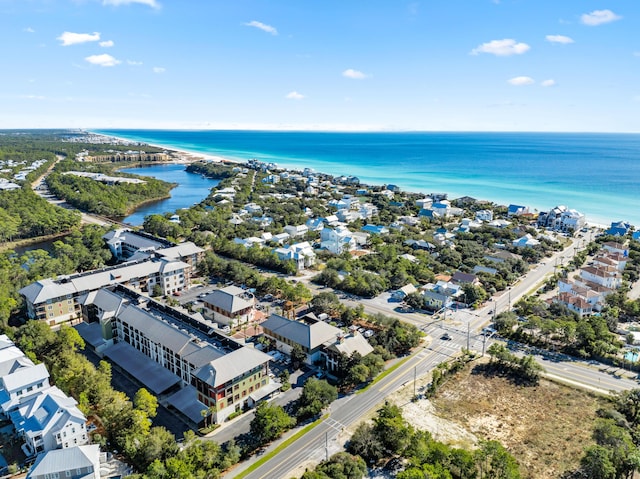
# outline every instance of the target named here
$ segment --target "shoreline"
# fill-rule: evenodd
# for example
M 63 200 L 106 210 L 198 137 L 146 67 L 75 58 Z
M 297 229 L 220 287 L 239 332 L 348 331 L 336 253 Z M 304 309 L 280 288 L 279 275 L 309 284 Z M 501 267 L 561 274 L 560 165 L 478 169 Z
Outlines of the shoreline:
M 241 164 L 244 163 L 239 160 L 235 160 L 216 155 L 206 154 L 175 147 L 171 145 L 164 145 L 156 143 L 152 143 L 144 141 L 140 141 L 140 142 L 152 147 L 162 149 L 168 152 L 184 156 L 176 161 L 161 162 L 164 164 L 188 164 L 200 161 L 211 161 L 224 163 Z M 134 141 L 127 138 L 95 132 L 90 130 L 85 130 L 92 134 L 109 139 L 111 138 L 124 141 Z
M 147 142 L 143 140 L 132 140 L 127 138 L 104 134 L 91 131 L 91 133 L 108 138 L 113 138 L 126 141 L 139 141 L 154 147 L 183 154 L 192 160 L 184 163 L 187 164 L 199 161 L 212 161 L 237 165 L 241 165 L 245 164 L 250 160 L 238 158 L 232 158 L 191 151 L 173 146 Z M 609 228 L 611 223 L 615 221 L 629 221 L 625 219 L 610 220 L 599 217 L 590 221 L 588 212 L 581 211 L 585 216 L 585 224 L 590 227 L 596 227 L 604 230 Z M 530 210 L 547 211 L 562 203 L 559 203 L 542 207 L 541 205 L 529 204 Z M 398 182 L 399 186 L 407 193 L 428 195 L 428 192 L 405 187 Z M 289 166 L 279 165 L 280 168 L 286 171 L 303 171 L 305 167 L 301 165 L 299 166 L 287 165 Z M 488 201 L 494 205 L 501 205 L 508 206 L 509 203 L 514 203 L 518 200 L 513 200 L 503 203 L 489 198 L 483 199 L 477 198 L 481 201 Z M 321 171 L 316 172 L 326 174 L 333 177 L 350 175 L 348 173 L 329 173 Z M 362 186 L 378 186 L 383 184 L 381 183 L 362 182 Z M 460 194 L 459 198 L 467 195 L 465 194 Z M 267 160 L 260 160 L 267 162 Z M 571 208 L 572 206 L 566 205 Z

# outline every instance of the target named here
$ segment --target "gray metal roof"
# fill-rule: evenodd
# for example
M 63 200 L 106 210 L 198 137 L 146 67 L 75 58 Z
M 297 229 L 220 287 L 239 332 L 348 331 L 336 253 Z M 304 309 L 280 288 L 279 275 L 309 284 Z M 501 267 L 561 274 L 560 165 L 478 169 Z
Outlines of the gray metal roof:
M 93 291 L 109 285 L 124 283 L 139 278 L 145 278 L 161 272 L 167 272 L 190 268 L 189 264 L 179 261 L 163 259 L 159 260 L 148 260 L 125 263 L 119 267 L 104 268 L 100 270 L 63 277 L 57 280 L 47 279 L 37 281 L 18 291 L 32 304 L 40 304 L 48 300 L 87 291 Z
M 349 357 L 354 353 L 357 352 L 363 357 L 374 351 L 374 349 L 362 335 L 357 333 L 345 337 L 340 341 L 336 342 L 329 346 L 330 349 L 334 349 L 339 352 L 344 354 Z
M 50 377 L 45 365 L 42 363 L 37 365 L 29 367 L 23 367 L 3 377 L 2 381 L 7 391 L 14 391 L 24 388 L 22 387 L 44 381 Z
M 108 348 L 104 351 L 105 356 L 110 359 L 139 381 L 154 394 L 160 394 L 182 380 L 179 377 L 163 367 L 127 343 L 123 342 L 119 342 Z
M 122 310 L 118 316 L 119 320 L 142 332 L 152 342 L 163 345 L 174 352 L 183 354 L 193 352 L 187 349 L 193 339 L 188 333 L 181 331 L 155 316 L 151 313 L 136 306 L 132 305 L 126 305 Z
M 311 324 L 290 320 L 284 317 L 274 314 L 272 314 L 268 319 L 260 324 L 263 328 L 271 331 L 298 344 L 311 350 L 323 344 L 328 341 L 333 340 L 341 333 L 340 329 L 321 321 Z
M 225 288 L 213 291 L 203 298 L 203 302 L 217 307 L 227 312 L 234 313 L 252 307 L 255 301 L 246 299 L 242 296 L 247 292 L 235 286 L 230 286 Z
M 23 288 L 19 291 L 27 300 L 33 304 L 37 304 L 52 299 L 65 296 L 69 294 L 74 294 L 76 290 L 73 284 L 65 283 L 59 283 L 51 279 L 44 279 L 35 282 Z
M 103 239 L 109 244 L 114 244 L 120 242 L 130 245 L 137 249 L 158 249 L 165 245 L 161 240 L 154 240 L 138 234 L 132 230 L 122 229 L 118 229 L 110 231 L 103 235 Z
M 174 259 L 178 259 L 183 257 L 201 253 L 205 251 L 196 245 L 192 242 L 185 242 L 172 247 L 159 249 L 156 253 L 161 256 Z
M 197 399 L 197 389 L 193 386 L 190 385 L 181 389 L 177 392 L 167 398 L 167 402 L 178 410 L 192 421 L 197 424 L 202 421 L 202 411 L 208 409 L 206 406 Z
M 231 352 L 199 368 L 193 372 L 193 375 L 210 385 L 216 387 L 234 379 L 263 364 L 267 364 L 271 357 L 260 351 L 250 347 L 244 347 Z
M 24 354 L 18 347 L 13 346 L 11 347 L 0 350 L 0 378 L 8 374 L 10 374 L 17 369 L 24 367 L 29 367 L 35 365 L 32 361 L 24 355 Z
M 47 474 L 64 473 L 66 471 L 73 471 L 74 475 L 76 469 L 93 467 L 95 471 L 99 470 L 100 463 L 99 459 L 100 455 L 99 445 L 85 445 L 75 447 L 53 450 L 39 455 L 36 460 L 27 476 L 27 479 Z M 59 474 L 62 478 L 64 474 Z M 87 477 L 94 477 L 90 475 Z

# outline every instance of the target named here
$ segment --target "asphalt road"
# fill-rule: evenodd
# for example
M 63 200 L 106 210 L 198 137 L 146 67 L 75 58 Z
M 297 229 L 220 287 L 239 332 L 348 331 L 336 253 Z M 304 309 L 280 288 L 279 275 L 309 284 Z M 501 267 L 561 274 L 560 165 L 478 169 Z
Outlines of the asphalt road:
M 319 425 L 246 476 L 251 479 L 278 479 L 287 476 L 299 466 L 310 461 L 318 462 L 343 448 L 337 438 L 343 429 L 359 422 L 367 413 L 381 404 L 387 396 L 403 386 L 411 386 L 415 377 L 419 377 L 429 373 L 438 364 L 457 355 L 462 347 L 469 348 L 480 353 L 484 352 L 495 339 L 486 337 L 478 332 L 492 320 L 494 309 L 496 314 L 508 309 L 523 296 L 536 290 L 557 266 L 571 259 L 582 238 L 574 238 L 570 246 L 552 256 L 523 276 L 518 283 L 502 294 L 493 298 L 485 307 L 472 311 L 467 310 L 451 311 L 447 316 L 437 317 L 414 313 L 398 313 L 395 309 L 399 304 L 388 301 L 389 295 L 385 294 L 373 299 L 354 299 L 342 298 L 344 303 L 351 306 L 363 304 L 367 313 L 384 313 L 414 324 L 427 334 L 431 339 L 427 344 L 419 348 L 404 365 L 361 394 L 353 394 L 339 399 L 332 404 L 328 417 Z M 516 353 L 533 353 L 544 368 L 547 376 L 574 386 L 601 392 L 620 391 L 638 387 L 637 377 L 628 373 L 593 362 L 581 361 L 565 356 L 527 350 L 522 345 L 515 345 Z M 225 477 L 233 478 L 257 459 L 253 458 L 228 473 Z M 266 450 L 273 450 L 281 441 L 277 441 Z

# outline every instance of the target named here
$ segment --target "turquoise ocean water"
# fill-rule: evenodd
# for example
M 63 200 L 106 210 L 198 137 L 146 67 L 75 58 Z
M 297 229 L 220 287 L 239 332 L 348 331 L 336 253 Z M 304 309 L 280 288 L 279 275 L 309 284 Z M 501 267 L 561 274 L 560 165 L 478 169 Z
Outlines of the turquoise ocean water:
M 448 193 L 450 199 L 466 195 L 503 204 L 516 203 L 543 211 L 560 204 L 582 211 L 589 221 L 600 223 L 625 220 L 640 227 L 640 134 L 508 133 L 444 133 L 436 132 L 366 133 L 247 131 L 95 130 L 95 132 L 203 154 L 215 155 L 236 160 L 255 158 L 289 168 L 308 168 L 335 175 L 355 175 L 367 184 L 395 184 L 408 191 Z

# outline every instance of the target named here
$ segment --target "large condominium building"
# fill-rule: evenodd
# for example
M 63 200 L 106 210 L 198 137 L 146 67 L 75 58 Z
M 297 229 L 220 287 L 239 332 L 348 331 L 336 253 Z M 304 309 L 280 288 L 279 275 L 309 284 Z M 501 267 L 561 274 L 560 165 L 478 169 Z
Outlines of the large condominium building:
M 147 153 L 143 151 L 136 151 L 134 152 L 116 152 L 108 154 L 100 155 L 85 156 L 83 161 L 90 162 L 159 162 L 168 161 L 171 157 L 165 153 Z
M 36 319 L 46 321 L 52 326 L 79 318 L 81 313 L 78 297 L 113 284 L 125 284 L 135 289 L 149 293 L 153 292 L 155 286 L 159 287 L 162 294 L 167 295 L 184 290 L 189 286 L 191 266 L 185 262 L 163 258 L 148 258 L 88 272 L 37 281 L 21 289 L 20 293 L 26 300 L 28 316 L 32 319 Z
M 139 359 L 123 346 L 131 347 L 172 373 L 175 379 L 169 378 L 153 392 L 159 393 L 172 388 L 180 381 L 184 387 L 194 386 L 193 397 L 202 404 L 201 409 L 214 408 L 213 421 L 222 422 L 232 413 L 245 407 L 251 398 L 255 400 L 257 391 L 269 385 L 268 366 L 270 356 L 218 333 L 213 323 L 198 316 L 190 316 L 140 295 L 122 285 L 99 291 L 94 297 L 96 308 L 91 311 L 98 316 L 84 317 L 88 321 L 110 321 L 114 345 L 104 351 L 105 355 L 117 361 L 119 357 L 130 370 L 146 368 L 134 365 Z M 141 377 L 142 382 L 158 379 Z M 121 350 L 114 355 L 109 349 Z
M 186 242 L 178 244 L 172 242 L 143 232 L 126 229 L 117 229 L 108 232 L 103 237 L 107 245 L 115 257 L 120 261 L 132 259 L 138 259 L 149 256 L 154 255 L 158 257 L 182 261 L 190 264 L 194 270 L 203 256 L 204 250 L 191 242 Z

